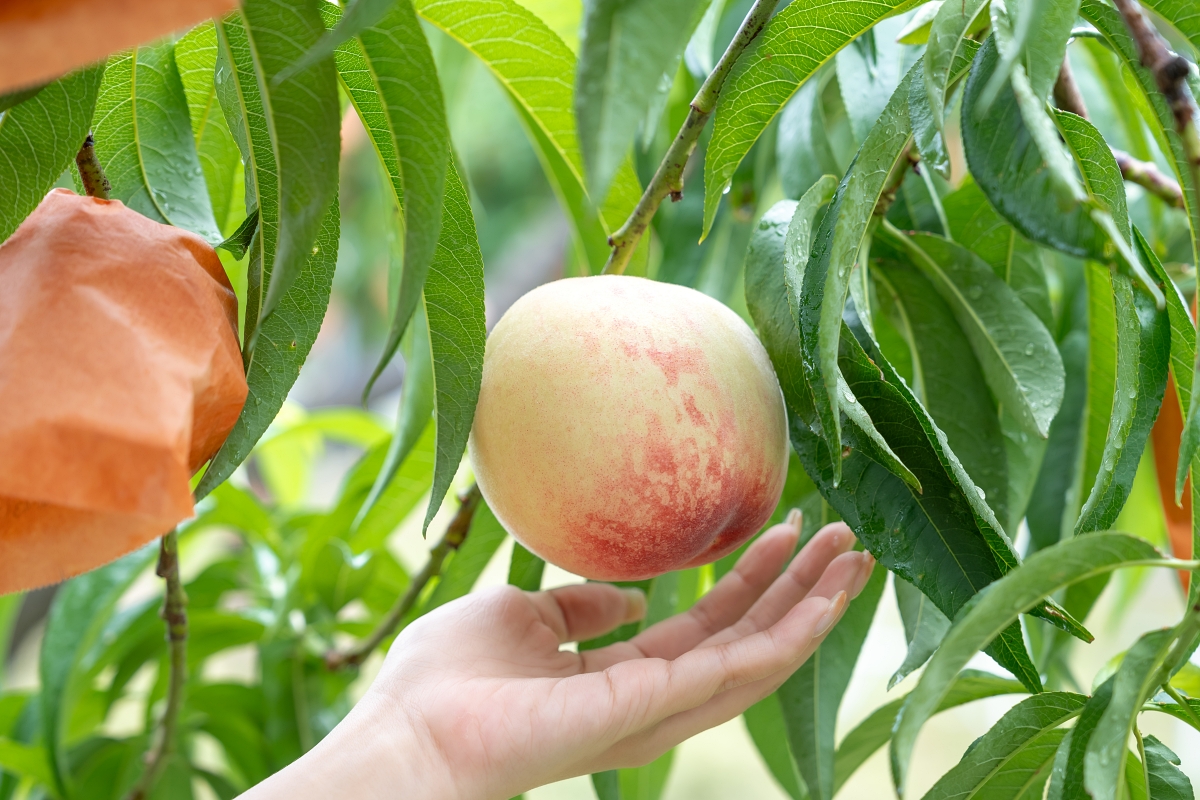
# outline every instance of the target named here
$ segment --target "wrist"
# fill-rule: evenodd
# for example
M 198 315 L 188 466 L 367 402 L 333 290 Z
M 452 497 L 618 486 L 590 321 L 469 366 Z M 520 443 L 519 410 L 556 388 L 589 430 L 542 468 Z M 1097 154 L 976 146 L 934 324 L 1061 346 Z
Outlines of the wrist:
M 319 743 L 299 759 L 243 795 L 243 800 L 303 800 L 344 796 L 368 800 L 403 797 L 407 800 L 447 800 L 456 796 L 454 786 L 440 757 L 426 736 L 403 714 L 397 712 L 392 703 L 373 692 L 368 692 L 345 719 Z

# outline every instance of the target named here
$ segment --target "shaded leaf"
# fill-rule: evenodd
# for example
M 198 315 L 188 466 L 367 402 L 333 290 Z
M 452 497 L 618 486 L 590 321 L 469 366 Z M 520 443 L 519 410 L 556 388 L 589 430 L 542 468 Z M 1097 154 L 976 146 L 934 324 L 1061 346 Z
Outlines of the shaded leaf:
M 942 3 L 931 23 L 924 57 L 926 66 L 923 85 L 932 118 L 938 130 L 942 129 L 945 112 L 945 104 L 950 83 L 951 69 L 963 46 L 967 36 L 975 27 L 981 11 L 988 5 L 988 0 L 963 0 L 959 3 L 949 2 Z
M 730 184 L 737 166 L 785 103 L 818 68 L 835 56 L 837 52 L 886 17 L 916 5 L 916 0 L 844 0 L 837 4 L 837 14 L 831 14 L 829 4 L 823 0 L 794 0 L 774 17 L 740 57 L 726 81 L 716 108 L 713 132 L 705 162 L 705 234 L 710 229 L 722 194 Z
M 1145 768 L 1149 776 L 1150 796 L 1153 800 L 1194 800 L 1195 794 L 1189 778 L 1178 767 L 1181 763 L 1181 759 L 1156 737 L 1148 735 L 1143 739 L 1146 759 Z
M 486 333 L 484 299 L 484 266 L 467 191 L 452 164 L 445 180 L 445 208 L 440 239 L 424 290 L 424 304 L 429 325 L 437 430 L 437 453 L 430 500 L 424 523 L 426 529 L 440 505 L 461 461 L 473 421 L 481 384 Z
M 875 570 L 862 593 L 851 602 L 842 618 L 812 655 L 777 691 L 792 754 L 811 796 L 823 800 L 832 799 L 835 750 L 835 729 L 838 710 L 872 621 L 886 581 L 886 572 Z
M 109 565 L 72 579 L 59 590 L 50 609 L 40 651 L 39 668 L 42 727 L 46 753 L 52 769 L 56 788 L 61 795 L 70 795 L 66 747 L 66 727 L 81 688 L 82 677 L 77 667 L 83 654 L 89 650 L 121 595 L 157 555 L 157 544 L 151 544 Z
M 1124 772 L 1128 735 L 1146 699 L 1158 690 L 1156 679 L 1175 637 L 1174 631 L 1168 629 L 1146 633 L 1127 651 L 1113 680 L 1111 698 L 1087 743 L 1084 758 L 1084 785 L 1091 797 L 1097 800 L 1116 800 L 1118 780 Z
M 925 663 L 940 644 L 951 623 L 922 592 L 907 581 L 898 578 L 894 583 L 895 592 L 908 646 L 905 659 L 888 681 L 889 690 Z
M 386 172 L 394 204 L 403 214 L 403 268 L 398 286 L 392 287 L 391 322 L 383 353 L 365 388 L 364 398 L 393 356 L 419 301 L 439 241 L 449 149 L 449 135 L 441 89 L 432 54 L 409 0 L 394 0 L 386 13 L 371 26 L 359 31 L 358 38 L 345 41 L 336 48 L 335 60 L 339 76 L 364 125 Z M 325 25 L 332 27 L 340 16 L 336 5 L 321 3 Z
M 896 233 L 892 236 L 934 285 L 952 310 L 977 357 L 989 386 L 1000 404 L 1014 411 L 1044 438 L 1061 403 L 1064 384 L 1062 366 L 1053 338 L 1033 313 L 983 261 L 961 246 L 935 235 L 918 233 L 905 236 Z
M 1058 747 L 1067 732 L 1061 727 L 1079 714 L 1087 700 L 1085 696 L 1063 692 L 1049 692 L 1028 698 L 1011 709 L 981 737 L 972 744 L 957 765 L 940 778 L 925 796 L 923 800 L 944 800 L 974 797 L 1000 797 L 1024 800 L 1040 800 Z
M 103 65 L 82 69 L 45 86 L 36 95 L 0 114 L 0 184 L 6 188 L 0 195 L 0 242 L 6 240 L 41 201 L 66 169 L 73 165 L 73 160 L 89 131 L 95 105 L 104 72 Z
M 219 51 L 215 23 L 209 21 L 195 27 L 175 44 L 175 60 L 187 100 L 195 146 L 214 215 L 219 229 L 226 234 L 238 221 L 236 217 L 244 203 L 233 194 L 240 189 L 242 166 L 239 150 L 225 119 L 216 91 L 215 70 Z
M 743 719 L 751 738 L 773 777 L 792 800 L 803 800 L 809 796 L 788 745 L 787 730 L 779 695 L 774 693 L 743 711 Z
M 835 760 L 835 794 L 863 763 L 890 740 L 896 718 L 905 700 L 901 697 L 878 708 L 844 737 L 838 748 Z M 963 670 L 953 680 L 946 694 L 937 708 L 938 712 L 984 698 L 1010 694 L 1025 693 L 1025 688 L 1017 681 L 974 670 Z
M 339 222 L 339 209 L 336 198 L 327 210 L 324 223 L 306 267 L 284 297 L 275 313 L 264 322 L 247 370 L 249 393 L 244 407 L 233 429 L 213 459 L 194 492 L 197 499 L 202 498 L 222 482 L 245 460 L 277 414 L 292 387 L 320 329 L 329 300 L 337 254 Z M 261 224 L 251 249 L 251 259 L 262 252 L 260 243 L 265 234 Z
M 671 79 L 684 49 L 711 0 L 595 0 L 585 5 L 575 85 L 574 109 L 589 191 L 593 197 L 604 197 L 614 176 L 626 157 L 637 130 L 662 83 Z
M 1053 593 L 1075 582 L 1124 566 L 1173 565 L 1144 540 L 1117 533 L 1097 533 L 1090 536 L 1071 539 L 1035 553 L 1021 566 L 994 584 L 957 617 L 941 646 L 928 663 L 917 686 L 908 697 L 899 718 L 892 744 L 892 771 L 898 790 L 903 790 L 909 761 L 917 733 L 945 695 L 949 681 L 985 643 L 1015 621 L 1019 615 Z
M 986 495 L 985 499 L 999 518 L 1004 518 L 1007 505 L 1007 471 L 1004 444 L 996 409 L 977 359 L 950 308 L 927 278 L 909 264 L 905 253 L 888 247 L 886 242 L 876 242 L 872 255 L 881 257 L 871 263 L 878 286 L 892 295 L 904 334 L 910 343 L 914 390 L 938 427 L 945 433 L 948 444 L 974 482 Z
M 507 582 L 525 591 L 536 591 L 540 590 L 545 565 L 545 561 L 533 554 L 518 542 L 514 541 Z

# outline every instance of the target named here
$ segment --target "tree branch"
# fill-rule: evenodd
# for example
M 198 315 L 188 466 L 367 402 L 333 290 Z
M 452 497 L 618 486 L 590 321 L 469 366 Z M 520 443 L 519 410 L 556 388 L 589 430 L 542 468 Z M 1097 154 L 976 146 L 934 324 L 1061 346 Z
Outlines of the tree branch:
M 89 132 L 76 156 L 76 164 L 85 192 L 88 196 L 107 200 L 111 191 L 111 186 L 96 156 L 94 148 L 94 136 Z
M 160 738 L 154 750 L 148 755 L 146 769 L 128 796 L 128 800 L 144 800 L 154 787 L 175 750 L 178 719 L 184 698 L 187 675 L 187 648 L 188 622 L 186 610 L 187 598 L 180 578 L 177 535 L 174 530 L 162 537 L 160 545 L 160 555 L 156 571 L 157 575 L 165 579 L 166 585 L 164 601 L 160 615 L 166 623 L 169 652 L 169 680 L 166 699 L 167 703 L 160 725 Z
M 1169 206 L 1182 209 L 1185 207 L 1181 186 L 1159 170 L 1155 164 L 1137 159 L 1125 151 L 1111 148 L 1124 180 L 1140 186 L 1161 199 Z M 1087 119 L 1089 116 L 1084 99 L 1073 76 L 1068 60 L 1064 58 L 1053 92 L 1056 105 L 1061 109 Z
M 684 170 L 695 148 L 703 129 L 714 109 L 721 90 L 737 59 L 767 24 L 779 0 L 756 0 L 727 49 L 693 99 L 689 113 L 634 210 L 621 228 L 610 236 L 609 243 L 613 249 L 603 271 L 607 274 L 622 274 L 642 236 L 664 198 L 670 195 L 673 201 L 682 199 Z
M 325 655 L 326 667 L 332 671 L 361 664 L 390 635 L 396 631 L 431 579 L 439 575 L 447 555 L 461 546 L 468 535 L 473 518 L 482 496 L 477 484 L 473 485 L 459 496 L 460 507 L 439 542 L 432 548 L 429 559 L 424 568 L 412 580 L 407 588 L 369 636 L 348 651 L 331 650 Z
M 1176 127 L 1182 138 L 1186 155 L 1194 170 L 1200 165 L 1200 135 L 1197 131 L 1194 106 L 1186 89 L 1186 79 L 1189 73 L 1189 66 L 1186 59 L 1170 51 L 1167 45 L 1143 14 L 1140 4 L 1137 0 L 1113 0 L 1138 48 L 1141 64 L 1152 72 L 1159 89 L 1167 101 L 1175 117 Z

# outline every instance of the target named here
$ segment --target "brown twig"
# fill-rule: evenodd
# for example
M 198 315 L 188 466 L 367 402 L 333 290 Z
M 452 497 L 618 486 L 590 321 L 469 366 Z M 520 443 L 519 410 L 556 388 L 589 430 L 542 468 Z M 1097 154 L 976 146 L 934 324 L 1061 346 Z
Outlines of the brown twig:
M 920 168 L 920 157 L 909 142 L 894 165 L 882 190 L 873 215 L 881 217 L 886 215 L 895 201 L 897 194 L 905 179 L 909 168 L 919 172 Z
M 88 196 L 107 200 L 111 191 L 111 186 L 95 154 L 93 134 L 89 132 L 76 156 L 76 164 L 85 192 Z
M 183 703 L 187 677 L 187 652 L 188 620 L 186 611 L 187 599 L 180 577 L 177 535 L 174 530 L 161 538 L 159 559 L 155 574 L 165 579 L 166 584 L 164 600 L 160 615 L 166 623 L 166 633 L 169 650 L 169 679 L 166 698 L 167 704 L 160 724 L 161 732 L 155 748 L 147 757 L 147 764 L 144 772 L 129 794 L 126 800 L 144 800 L 153 789 L 175 750 L 179 712 Z
M 1166 100 L 1175 118 L 1177 129 L 1183 140 L 1185 154 L 1195 169 L 1200 163 L 1200 135 L 1197 131 L 1195 108 L 1186 87 L 1189 65 L 1186 59 L 1170 51 L 1166 43 L 1146 18 L 1137 0 L 1113 0 L 1138 48 L 1140 61 L 1153 75 L 1160 91 Z
M 1143 161 L 1122 150 L 1111 148 L 1124 180 L 1140 186 L 1161 199 L 1169 206 L 1181 209 L 1185 208 L 1183 193 L 1179 184 L 1163 173 L 1151 162 Z M 1053 92 L 1056 105 L 1061 109 L 1088 120 L 1089 116 L 1084 99 L 1073 76 L 1068 60 L 1064 58 Z
M 610 236 L 609 243 L 613 249 L 604 268 L 605 274 L 620 274 L 624 272 L 635 249 L 662 201 L 669 195 L 674 202 L 682 199 L 684 170 L 696 146 L 702 131 L 714 109 L 721 90 L 737 59 L 767 24 L 779 0 L 756 0 L 727 49 L 693 99 L 689 113 L 634 210 L 621 228 Z
M 482 498 L 478 485 L 474 484 L 459 496 L 459 508 L 440 541 L 432 548 L 429 559 L 424 568 L 412 580 L 407 588 L 369 636 L 347 651 L 330 650 L 325 657 L 326 667 L 332 671 L 360 664 L 390 635 L 396 631 L 431 579 L 439 575 L 447 555 L 461 546 L 468 535 L 474 514 Z

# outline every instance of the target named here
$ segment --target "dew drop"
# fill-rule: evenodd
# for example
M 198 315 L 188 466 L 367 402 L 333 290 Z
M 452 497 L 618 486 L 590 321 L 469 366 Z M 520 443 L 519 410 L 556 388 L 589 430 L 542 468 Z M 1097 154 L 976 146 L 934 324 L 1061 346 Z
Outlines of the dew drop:
M 977 286 L 971 286 L 967 291 L 968 296 L 973 300 L 979 299 L 982 295 L 983 291 L 981 287 Z
M 1024 350 L 1025 355 L 1029 356 L 1033 355 L 1035 349 L 1033 344 L 1028 344 Z
M 314 246 L 312 249 L 312 254 L 315 255 L 319 252 L 319 246 Z
M 843 395 L 847 402 L 852 404 L 856 403 L 856 397 L 848 390 L 843 392 Z
M 976 490 L 980 498 L 986 500 L 986 494 L 984 490 L 980 487 L 976 486 Z

